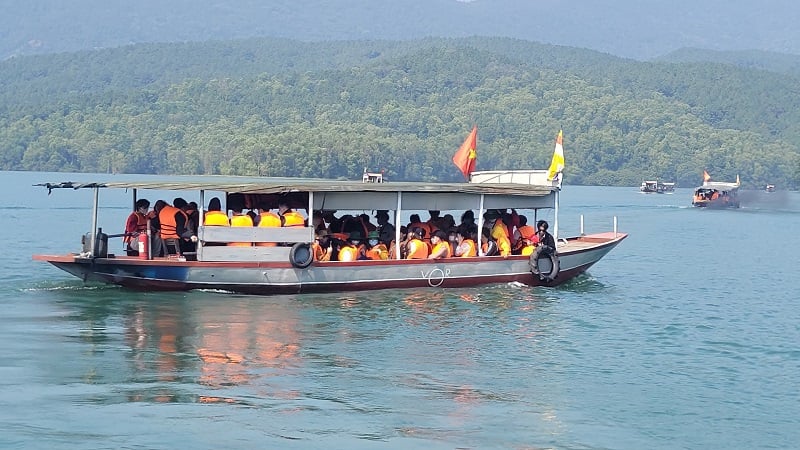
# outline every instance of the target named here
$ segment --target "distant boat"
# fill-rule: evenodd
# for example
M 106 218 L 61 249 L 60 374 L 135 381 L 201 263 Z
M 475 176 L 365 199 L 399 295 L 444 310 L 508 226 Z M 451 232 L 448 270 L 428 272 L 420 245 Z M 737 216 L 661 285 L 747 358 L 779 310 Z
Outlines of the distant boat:
M 675 183 L 670 183 L 660 182 L 659 180 L 651 181 L 643 181 L 640 187 L 640 191 L 644 193 L 659 193 L 674 192 Z
M 775 192 L 775 185 L 769 184 L 767 184 L 765 188 L 765 191 L 771 193 L 771 192 Z
M 740 181 L 738 175 L 736 182 L 713 182 L 707 172 L 704 172 L 704 180 L 703 184 L 695 189 L 693 199 L 692 206 L 698 207 L 719 208 L 740 208 L 738 193 L 740 186 Z

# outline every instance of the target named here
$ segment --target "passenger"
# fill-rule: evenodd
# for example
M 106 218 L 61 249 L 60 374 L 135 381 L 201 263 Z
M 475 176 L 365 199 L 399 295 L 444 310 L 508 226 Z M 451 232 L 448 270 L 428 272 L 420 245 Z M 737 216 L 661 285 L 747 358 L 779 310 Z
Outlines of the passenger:
M 515 254 L 519 254 L 524 256 L 528 256 L 532 254 L 538 241 L 538 237 L 536 235 L 536 230 L 531 226 L 527 224 L 527 219 L 524 215 L 520 215 L 520 225 L 516 231 L 514 232 L 519 234 L 514 252 Z
M 522 242 L 523 239 L 532 240 L 532 239 L 536 232 L 535 228 L 527 224 L 527 217 L 524 215 L 518 215 L 518 224 L 513 234 L 514 234 L 515 250 L 518 251 L 523 247 Z
M 407 227 L 408 230 L 412 230 L 415 228 L 419 228 L 424 231 L 423 236 L 423 240 L 429 242 L 429 238 L 432 232 L 430 225 L 426 223 L 421 222 L 420 216 L 417 214 L 412 214 L 410 217 L 410 221 Z
M 312 245 L 313 256 L 315 261 L 330 261 L 332 250 L 330 240 L 330 234 L 328 230 L 322 229 L 316 234 L 314 243 Z
M 253 227 L 254 225 L 252 218 L 248 214 L 243 213 L 244 205 L 244 196 L 240 194 L 231 194 L 228 199 L 228 203 L 232 213 L 230 220 L 230 227 Z M 228 242 L 227 246 L 242 247 L 249 247 L 254 244 L 251 242 Z
M 188 221 L 188 215 L 180 208 L 186 206 L 185 200 L 176 197 L 175 202 L 180 206 L 172 206 L 165 203 L 158 213 L 159 224 L 160 228 L 159 232 L 160 236 L 164 243 L 166 254 L 174 254 L 178 255 L 190 250 L 197 241 L 197 236 L 190 231 L 187 227 Z
M 494 256 L 498 255 L 498 249 L 497 244 L 491 237 L 489 229 L 485 228 L 482 231 L 481 247 L 484 256 Z
M 192 230 L 193 234 L 197 234 L 199 223 L 199 211 L 198 204 L 193 201 L 188 203 L 184 210 L 189 220 L 189 224 L 188 228 Z
M 155 215 L 148 212 L 150 202 L 145 199 L 138 199 L 134 206 L 134 210 L 127 218 L 125 227 L 125 231 L 123 239 L 125 251 L 128 256 L 139 256 L 138 245 L 138 238 L 140 233 L 146 233 L 148 220 Z
M 551 253 L 556 250 L 556 244 L 554 238 L 547 230 L 549 227 L 548 223 L 544 220 L 539 220 L 537 223 L 537 227 L 538 231 L 536 236 L 538 239 L 540 246 L 544 246 L 542 251 L 545 255 Z
M 395 228 L 389 221 L 389 215 L 387 210 L 378 210 L 375 217 L 378 223 L 377 230 L 379 233 L 379 240 L 383 243 L 387 245 L 394 241 L 396 232 Z
M 429 225 L 431 232 L 431 239 L 432 237 L 432 232 L 437 229 L 442 229 L 441 222 L 442 218 L 440 216 L 440 210 L 430 210 L 428 211 L 430 218 L 425 222 Z
M 340 247 L 339 247 L 337 260 L 345 262 L 352 261 L 356 261 L 359 256 L 359 250 L 355 242 L 361 243 L 359 239 L 362 236 L 358 233 L 354 231 L 347 240 L 343 240 Z M 351 238 L 356 237 L 355 241 Z
M 226 213 L 221 210 L 221 203 L 219 197 L 214 197 L 209 201 L 208 208 L 204 215 L 204 226 L 230 226 L 230 222 Z
M 366 244 L 364 241 L 364 235 L 360 231 L 356 230 L 349 234 L 349 241 L 357 250 L 356 260 L 364 260 L 369 259 L 366 254 L 367 248 Z
M 367 258 L 371 260 L 387 260 L 389 257 L 389 251 L 386 244 L 380 241 L 380 233 L 376 230 L 372 231 L 368 234 L 368 249 L 366 253 Z
M 173 206 L 183 211 L 186 216 L 186 221 L 185 228 L 190 235 L 197 235 L 197 224 L 198 216 L 195 209 L 194 217 L 191 214 L 192 212 L 189 204 L 186 200 L 180 197 L 176 197 L 173 202 Z M 196 251 L 196 246 L 193 241 L 186 239 L 182 239 L 178 242 L 180 243 L 181 253 Z
M 456 225 L 453 216 L 450 214 L 445 214 L 441 219 L 439 229 L 440 229 L 448 233 L 456 228 Z
M 466 210 L 461 217 L 461 222 L 459 226 L 468 228 L 472 227 L 476 225 L 475 221 L 474 212 L 471 210 Z
M 258 217 L 258 228 L 278 228 L 282 226 L 281 217 L 269 209 L 268 205 L 262 204 L 260 209 L 260 213 Z M 258 242 L 254 245 L 264 247 L 272 247 L 277 246 L 277 242 Z
M 460 257 L 473 257 L 477 256 L 477 250 L 475 242 L 472 237 L 473 233 L 470 227 L 459 227 L 457 234 L 457 245 L 454 251 L 455 256 Z
M 314 210 L 312 214 L 312 226 L 316 234 L 322 230 L 326 230 L 328 229 L 327 225 L 323 216 L 323 212 L 318 210 Z
M 431 253 L 428 257 L 428 259 L 437 259 L 450 258 L 452 255 L 452 250 L 451 248 L 445 232 L 441 230 L 436 230 L 431 237 L 431 242 L 433 246 Z
M 282 226 L 287 227 L 301 227 L 305 226 L 305 220 L 302 215 L 295 211 L 291 209 L 286 201 L 281 201 L 278 206 L 279 213 L 282 218 Z
M 367 235 L 372 231 L 376 230 L 376 226 L 370 222 L 370 218 L 368 214 L 364 213 L 358 216 L 363 232 Z
M 407 252 L 407 229 L 405 226 L 401 226 L 399 231 L 400 235 L 400 240 L 399 242 L 400 254 L 398 258 L 397 251 L 397 246 L 395 240 L 391 240 L 388 245 L 389 251 L 389 259 L 405 259 Z
M 160 228 L 159 212 L 168 204 L 163 200 L 157 200 L 153 207 L 152 216 L 150 223 L 151 252 L 153 257 L 161 257 L 165 256 L 165 247 L 160 235 Z
M 425 232 L 422 228 L 417 227 L 411 229 L 408 234 L 409 238 L 406 244 L 407 251 L 407 255 L 405 259 L 426 259 L 429 254 L 429 249 L 427 243 L 424 242 Z

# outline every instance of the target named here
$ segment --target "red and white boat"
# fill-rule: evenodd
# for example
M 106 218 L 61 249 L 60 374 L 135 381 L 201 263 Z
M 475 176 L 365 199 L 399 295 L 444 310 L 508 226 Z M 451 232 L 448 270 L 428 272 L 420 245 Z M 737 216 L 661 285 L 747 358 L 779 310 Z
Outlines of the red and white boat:
M 50 190 L 61 188 L 94 190 L 94 205 L 91 220 L 92 229 L 81 252 L 55 255 L 34 255 L 33 259 L 47 262 L 88 282 L 110 283 L 138 290 L 179 290 L 210 289 L 252 294 L 272 294 L 406 288 L 453 288 L 495 283 L 519 282 L 528 285 L 554 286 L 568 281 L 587 270 L 628 236 L 616 231 L 616 218 L 613 231 L 563 238 L 557 234 L 560 181 L 547 181 L 547 171 L 511 171 L 473 172 L 468 183 L 425 183 L 395 182 L 373 183 L 315 179 L 311 180 L 263 179 L 244 182 L 144 182 L 42 183 Z M 435 260 L 370 260 L 346 262 L 314 262 L 309 248 L 315 236 L 313 227 L 215 227 L 199 224 L 197 252 L 179 257 L 139 257 L 108 254 L 107 236 L 96 232 L 100 192 L 111 189 L 131 190 L 134 203 L 138 195 L 152 191 L 169 191 L 190 201 L 195 194 L 198 205 L 205 205 L 207 193 L 243 194 L 250 207 L 288 201 L 298 210 L 305 210 L 310 225 L 314 211 L 347 210 L 371 211 L 389 210 L 396 225 L 411 212 L 434 210 L 460 212 L 474 210 L 479 230 L 483 225 L 483 212 L 490 209 L 516 209 L 535 221 L 540 210 L 554 210 L 551 230 L 557 240 L 558 266 L 554 268 L 547 256 L 534 262 L 528 256 L 497 256 L 457 257 Z M 285 242 L 283 246 L 211 246 L 206 243 L 243 242 Z M 537 269 L 552 276 L 544 279 L 532 273 L 532 262 Z M 122 224 L 105 224 L 105 230 Z

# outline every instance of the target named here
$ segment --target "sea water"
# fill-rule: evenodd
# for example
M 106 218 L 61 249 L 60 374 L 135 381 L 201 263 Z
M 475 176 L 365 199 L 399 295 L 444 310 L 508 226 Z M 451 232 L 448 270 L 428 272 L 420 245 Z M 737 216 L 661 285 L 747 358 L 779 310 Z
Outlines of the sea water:
M 556 289 L 503 284 L 467 289 L 394 290 L 321 295 L 249 296 L 222 292 L 142 293 L 111 286 L 89 285 L 45 263 L 31 261 L 31 254 L 80 251 L 80 236 L 91 229 L 92 192 L 47 191 L 33 183 L 93 179 L 88 175 L 0 172 L 0 393 L 0 448 L 406 448 L 711 449 L 796 448 L 800 439 L 800 309 L 797 283 L 799 256 L 800 195 L 786 192 L 745 192 L 739 210 L 704 210 L 690 207 L 692 189 L 678 188 L 674 194 L 640 194 L 637 188 L 564 186 L 559 225 L 561 236 L 579 234 L 582 213 L 586 233 L 610 231 L 616 216 L 619 230 L 631 235 L 586 274 Z M 100 210 L 100 224 L 108 234 L 120 233 L 129 210 L 128 194 L 100 194 L 114 206 Z M 122 252 L 122 243 L 111 239 L 108 251 Z

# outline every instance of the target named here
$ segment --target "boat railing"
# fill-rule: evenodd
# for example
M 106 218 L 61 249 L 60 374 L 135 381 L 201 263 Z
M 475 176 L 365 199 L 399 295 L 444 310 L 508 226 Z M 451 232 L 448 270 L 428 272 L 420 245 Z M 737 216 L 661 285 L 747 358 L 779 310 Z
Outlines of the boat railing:
M 201 226 L 198 230 L 198 238 L 201 244 L 198 249 L 197 260 L 204 261 L 287 261 L 291 246 L 258 246 L 257 243 L 312 243 L 314 238 L 314 227 L 235 227 Z M 226 244 L 232 242 L 244 242 L 255 243 L 255 246 L 207 245 L 211 244 Z

